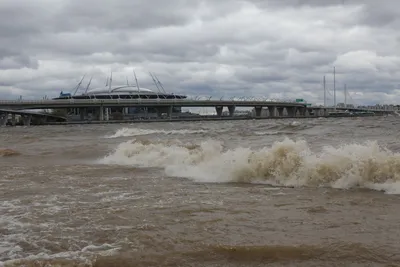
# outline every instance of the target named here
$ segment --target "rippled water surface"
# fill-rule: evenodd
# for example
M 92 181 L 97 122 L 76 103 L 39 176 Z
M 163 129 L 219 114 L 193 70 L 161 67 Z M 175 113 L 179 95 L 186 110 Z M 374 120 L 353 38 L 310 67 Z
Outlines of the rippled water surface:
M 400 266 L 400 197 L 400 152 L 399 135 L 400 119 L 396 117 L 365 118 L 205 122 L 23 127 L 0 127 L 0 266 L 267 266 Z

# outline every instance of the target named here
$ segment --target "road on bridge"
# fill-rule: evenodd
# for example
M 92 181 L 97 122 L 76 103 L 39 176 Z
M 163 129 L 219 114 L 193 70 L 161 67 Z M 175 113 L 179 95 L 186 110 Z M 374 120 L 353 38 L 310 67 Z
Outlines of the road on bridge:
M 260 101 L 214 100 L 198 100 L 176 99 L 118 99 L 67 99 L 65 100 L 48 100 L 26 101 L 12 101 L 0 100 L 0 108 L 17 109 L 43 109 L 66 108 L 103 107 L 111 107 L 148 106 L 169 106 L 192 107 L 208 107 L 225 106 L 248 107 L 295 107 L 306 108 L 306 103 L 286 102 Z

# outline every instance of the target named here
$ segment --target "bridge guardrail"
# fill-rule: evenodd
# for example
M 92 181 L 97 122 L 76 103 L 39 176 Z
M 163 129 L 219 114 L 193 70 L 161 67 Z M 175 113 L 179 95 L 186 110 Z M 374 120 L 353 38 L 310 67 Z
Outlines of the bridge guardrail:
M 194 99 L 163 99 L 159 98 L 155 99 L 98 99 L 93 98 L 91 99 L 69 99 L 47 100 L 0 100 L 0 106 L 6 107 L 17 106 L 27 106 L 24 108 L 29 109 L 29 106 L 54 106 L 66 104 L 76 105 L 79 104 L 83 105 L 88 104 L 88 106 L 103 104 L 107 105 L 116 104 L 120 105 L 127 104 L 133 104 L 137 103 L 142 105 L 147 103 L 161 105 L 159 104 L 173 105 L 177 105 L 181 104 L 189 106 L 203 105 L 207 106 L 207 104 L 214 105 L 232 105 L 255 106 L 260 105 L 265 106 L 270 103 L 277 105 L 289 104 L 299 106 L 305 105 L 305 103 L 298 103 L 294 101 L 272 99 L 266 100 L 248 100 L 232 99 L 226 100 L 222 99 L 208 99 L 204 100 Z M 347 109 L 353 109 L 369 111 L 393 111 L 396 109 L 371 107 L 372 108 L 360 107 L 353 107 Z M 310 106 L 307 108 L 325 108 L 320 106 Z M 339 109 L 343 109 L 345 108 L 337 107 Z M 335 108 L 333 107 L 325 107 L 328 108 Z
M 58 104 L 64 104 L 69 103 L 73 104 L 98 103 L 110 104 L 115 103 L 156 103 L 194 103 L 215 103 L 219 102 L 224 103 L 249 103 L 247 104 L 254 103 L 264 104 L 267 103 L 288 103 L 300 105 L 304 105 L 304 103 L 299 103 L 292 101 L 278 101 L 256 100 L 241 100 L 237 99 L 225 100 L 214 100 L 210 99 L 204 100 L 173 99 L 159 99 L 161 98 L 153 99 L 124 99 L 118 98 L 120 99 L 76 99 L 54 100 L 27 100 L 23 101 L 19 100 L 0 100 L 0 105 L 16 105 L 20 104 L 25 105 L 35 105 Z

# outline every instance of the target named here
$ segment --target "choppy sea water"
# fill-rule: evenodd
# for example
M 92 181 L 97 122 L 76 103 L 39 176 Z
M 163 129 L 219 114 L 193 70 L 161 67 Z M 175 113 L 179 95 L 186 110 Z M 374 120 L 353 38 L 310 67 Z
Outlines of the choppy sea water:
M 396 117 L 364 118 L 203 122 L 65 126 L 17 127 L 0 127 L 0 266 L 354 266 L 400 266 L 400 152 L 399 135 L 400 119 Z

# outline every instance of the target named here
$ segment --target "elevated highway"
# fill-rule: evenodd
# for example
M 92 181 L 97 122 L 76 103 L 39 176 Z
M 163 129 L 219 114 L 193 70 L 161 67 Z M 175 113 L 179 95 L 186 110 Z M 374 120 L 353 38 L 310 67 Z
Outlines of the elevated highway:
M 29 126 L 31 123 L 32 118 L 37 118 L 43 121 L 44 120 L 48 121 L 47 120 L 49 119 L 53 121 L 66 121 L 66 117 L 59 116 L 52 114 L 46 113 L 42 113 L 25 110 L 15 109 L 4 109 L 0 108 L 0 126 L 5 125 L 7 124 L 9 115 L 11 115 L 11 124 L 14 125 L 16 124 L 16 115 L 20 115 L 22 119 L 23 124 Z
M 337 107 L 336 110 L 338 112 L 342 112 L 346 111 L 351 113 L 352 112 L 372 112 L 376 114 L 394 114 L 395 112 L 395 110 L 386 109 L 372 108 L 346 107 L 348 108 L 342 107 Z M 336 108 L 332 107 L 328 107 L 310 106 L 312 107 L 307 107 L 307 110 L 321 111 L 324 110 L 328 112 L 334 112 Z
M 110 108 L 143 107 L 152 107 L 157 109 L 157 116 L 161 117 L 164 112 L 171 119 L 174 107 L 215 107 L 217 116 L 222 116 L 223 107 L 228 107 L 230 117 L 233 116 L 236 107 L 253 107 L 255 111 L 255 116 L 260 118 L 263 108 L 268 108 L 273 114 L 276 109 L 281 116 L 284 110 L 293 118 L 299 112 L 305 115 L 306 107 L 306 103 L 287 102 L 248 100 L 212 100 L 168 99 L 58 99 L 56 100 L 32 100 L 24 101 L 20 100 L 12 101 L 8 101 L 4 100 L 0 101 L 0 109 L 24 110 L 25 109 L 70 109 L 74 108 L 80 110 L 81 120 L 84 120 L 89 109 L 95 109 L 94 116 L 101 121 L 108 117 Z
M 124 109 L 128 107 L 150 107 L 155 108 L 157 118 L 165 118 L 165 113 L 168 119 L 173 119 L 174 107 L 215 107 L 217 117 L 222 117 L 224 106 L 228 109 L 229 116 L 233 118 L 236 107 L 248 107 L 253 108 L 254 112 L 252 116 L 256 118 L 267 117 L 275 118 L 288 117 L 311 117 L 342 116 L 336 112 L 342 112 L 346 110 L 351 113 L 364 112 L 379 115 L 393 113 L 393 111 L 385 110 L 354 108 L 339 108 L 315 106 L 309 106 L 305 103 L 300 103 L 293 101 L 244 100 L 239 99 L 223 100 L 175 99 L 94 99 L 68 99 L 46 100 L 0 100 L 0 123 L 4 123 L 4 117 L 10 114 L 14 117 L 17 113 L 22 116 L 29 126 L 32 116 L 42 116 L 59 121 L 65 120 L 66 118 L 49 114 L 42 114 L 29 111 L 27 110 L 50 109 L 76 109 L 80 117 L 80 121 L 92 120 L 97 121 L 109 120 L 109 116 L 111 109 L 120 108 Z M 335 116 L 331 113 L 335 111 Z
M 0 108 L 11 109 L 47 109 L 70 108 L 103 107 L 129 107 L 162 106 L 199 107 L 233 106 L 240 107 L 257 107 L 255 106 L 266 107 L 270 106 L 279 107 L 295 107 L 304 108 L 307 106 L 303 103 L 289 102 L 260 101 L 238 100 L 199 100 L 177 99 L 65 99 L 61 100 L 33 100 L 23 101 L 15 100 L 17 101 L 0 100 Z

